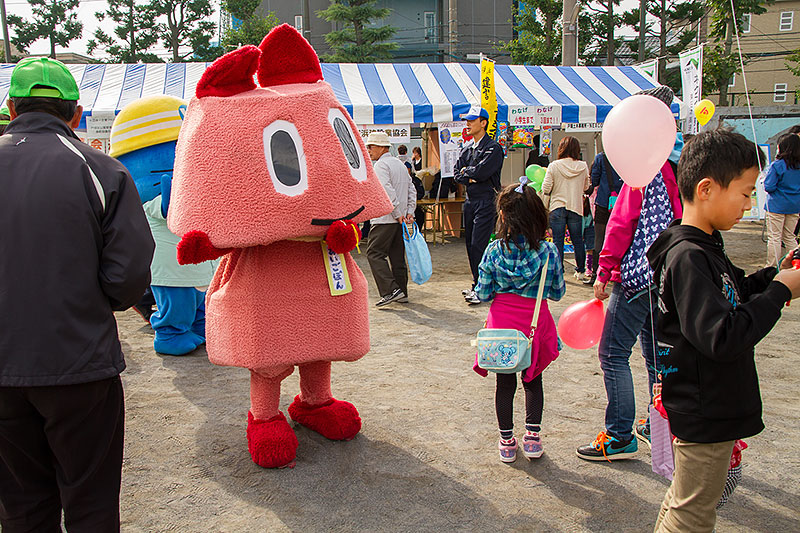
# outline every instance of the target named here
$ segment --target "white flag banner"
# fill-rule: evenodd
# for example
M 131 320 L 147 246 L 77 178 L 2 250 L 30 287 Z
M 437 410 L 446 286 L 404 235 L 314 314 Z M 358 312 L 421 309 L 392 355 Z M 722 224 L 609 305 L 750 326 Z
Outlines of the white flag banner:
M 656 82 L 658 82 L 658 59 L 656 58 L 651 60 L 636 64 L 635 66 L 639 68 L 646 74 L 652 78 Z
M 687 107 L 687 111 L 683 129 L 684 133 L 697 134 L 699 130 L 699 124 L 693 113 L 694 108 L 702 100 L 702 78 L 703 56 L 702 46 L 686 51 L 679 54 L 682 83 L 682 98 L 684 103 Z

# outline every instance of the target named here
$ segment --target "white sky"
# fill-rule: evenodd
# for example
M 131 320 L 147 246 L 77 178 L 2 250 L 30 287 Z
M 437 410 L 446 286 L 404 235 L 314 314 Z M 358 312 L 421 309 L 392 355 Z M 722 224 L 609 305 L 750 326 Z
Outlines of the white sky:
M 102 27 L 106 33 L 112 34 L 114 23 L 107 21 L 101 22 L 96 19 L 95 13 L 106 9 L 106 0 L 82 0 L 78 9 L 78 18 L 84 25 L 82 38 L 71 42 L 67 49 L 58 48 L 58 52 L 74 52 L 86 55 L 87 42 L 91 39 L 94 32 L 98 27 Z M 31 19 L 31 10 L 29 4 L 24 0 L 6 0 L 6 6 L 7 14 L 15 14 L 27 19 Z M 29 51 L 34 54 L 49 54 L 49 41 L 41 40 L 31 45 Z M 618 13 L 639 6 L 639 0 L 622 0 L 621 5 L 617 7 Z M 170 55 L 160 43 L 150 51 L 166 59 Z M 210 20 L 219 23 L 218 0 L 212 0 L 215 5 L 215 13 Z M 621 31 L 622 35 L 633 35 L 632 29 L 628 28 Z M 284 0 L 288 1 L 298 1 L 296 0 Z

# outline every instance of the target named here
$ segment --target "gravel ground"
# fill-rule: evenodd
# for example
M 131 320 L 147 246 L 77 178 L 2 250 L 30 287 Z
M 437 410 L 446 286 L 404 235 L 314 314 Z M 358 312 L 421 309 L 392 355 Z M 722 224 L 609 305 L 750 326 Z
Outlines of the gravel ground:
M 453 239 L 447 244 L 431 247 L 435 274 L 427 284 L 410 287 L 411 303 L 371 310 L 372 351 L 358 362 L 333 364 L 334 396 L 355 403 L 363 419 L 363 431 L 351 442 L 332 442 L 302 427 L 295 427 L 300 442 L 296 469 L 264 470 L 250 461 L 245 436 L 249 381 L 247 370 L 212 366 L 202 349 L 183 357 L 159 356 L 152 349 L 152 331 L 132 310 L 118 315 L 120 334 L 128 364 L 124 377 L 127 407 L 127 426 L 121 502 L 123 531 L 228 531 L 480 531 L 484 530 L 598 532 L 651 531 L 668 482 L 651 472 L 649 451 L 641 448 L 635 459 L 611 463 L 587 463 L 575 457 L 575 448 L 592 440 L 602 428 L 606 396 L 595 350 L 566 350 L 544 373 L 545 403 L 543 427 L 544 457 L 531 463 L 521 457 L 511 465 L 500 463 L 496 450 L 497 432 L 493 404 L 494 381 L 471 372 L 473 353 L 468 343 L 483 323 L 489 306 L 466 306 L 459 292 L 470 280 L 463 240 Z M 800 389 L 797 376 L 800 305 L 793 305 L 757 350 L 767 430 L 747 441 L 742 484 L 719 514 L 717 531 L 800 531 Z M 744 223 L 725 236 L 732 261 L 752 272 L 761 264 L 766 249 L 758 224 Z M 638 349 L 631 358 L 640 414 L 647 410 L 646 371 Z M 572 281 L 563 300 L 550 306 L 556 318 L 571 303 L 590 298 L 591 290 Z M 281 408 L 285 410 L 299 389 L 297 373 L 284 380 Z M 364 254 L 355 258 L 369 279 L 372 302 L 378 299 Z M 515 419 L 518 428 L 524 427 L 523 393 L 518 389 Z

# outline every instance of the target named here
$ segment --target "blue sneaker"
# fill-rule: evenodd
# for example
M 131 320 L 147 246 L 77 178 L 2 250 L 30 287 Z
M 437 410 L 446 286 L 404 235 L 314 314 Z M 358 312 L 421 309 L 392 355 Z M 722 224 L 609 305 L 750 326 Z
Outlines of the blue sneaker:
M 632 437 L 627 442 L 623 442 L 615 438 L 608 435 L 604 431 L 599 433 L 597 437 L 591 444 L 579 447 L 576 453 L 582 459 L 590 461 L 609 461 L 627 459 L 633 456 L 638 451 L 638 445 L 636 439 Z

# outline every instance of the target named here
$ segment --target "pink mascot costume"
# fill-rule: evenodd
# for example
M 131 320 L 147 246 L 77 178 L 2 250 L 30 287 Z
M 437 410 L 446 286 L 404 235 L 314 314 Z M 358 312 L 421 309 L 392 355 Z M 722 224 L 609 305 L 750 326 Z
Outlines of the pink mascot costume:
M 288 409 L 290 418 L 332 440 L 350 440 L 361 430 L 361 418 L 352 404 L 334 399 L 331 392 L 331 361 L 355 361 L 369 351 L 367 281 L 348 252 L 356 246 L 361 235 L 355 223 L 387 214 L 393 209 L 373 169 L 355 125 L 322 77 L 319 60 L 308 42 L 288 24 L 273 29 L 258 47 L 249 45 L 222 56 L 206 70 L 189 105 L 177 145 L 169 228 L 183 239 L 178 246 L 179 263 L 188 264 L 223 256 L 206 296 L 207 351 L 212 364 L 243 367 L 251 371 L 251 403 L 247 427 L 248 448 L 254 462 L 268 468 L 294 466 L 298 440 L 279 407 L 281 381 L 299 367 L 300 393 Z

